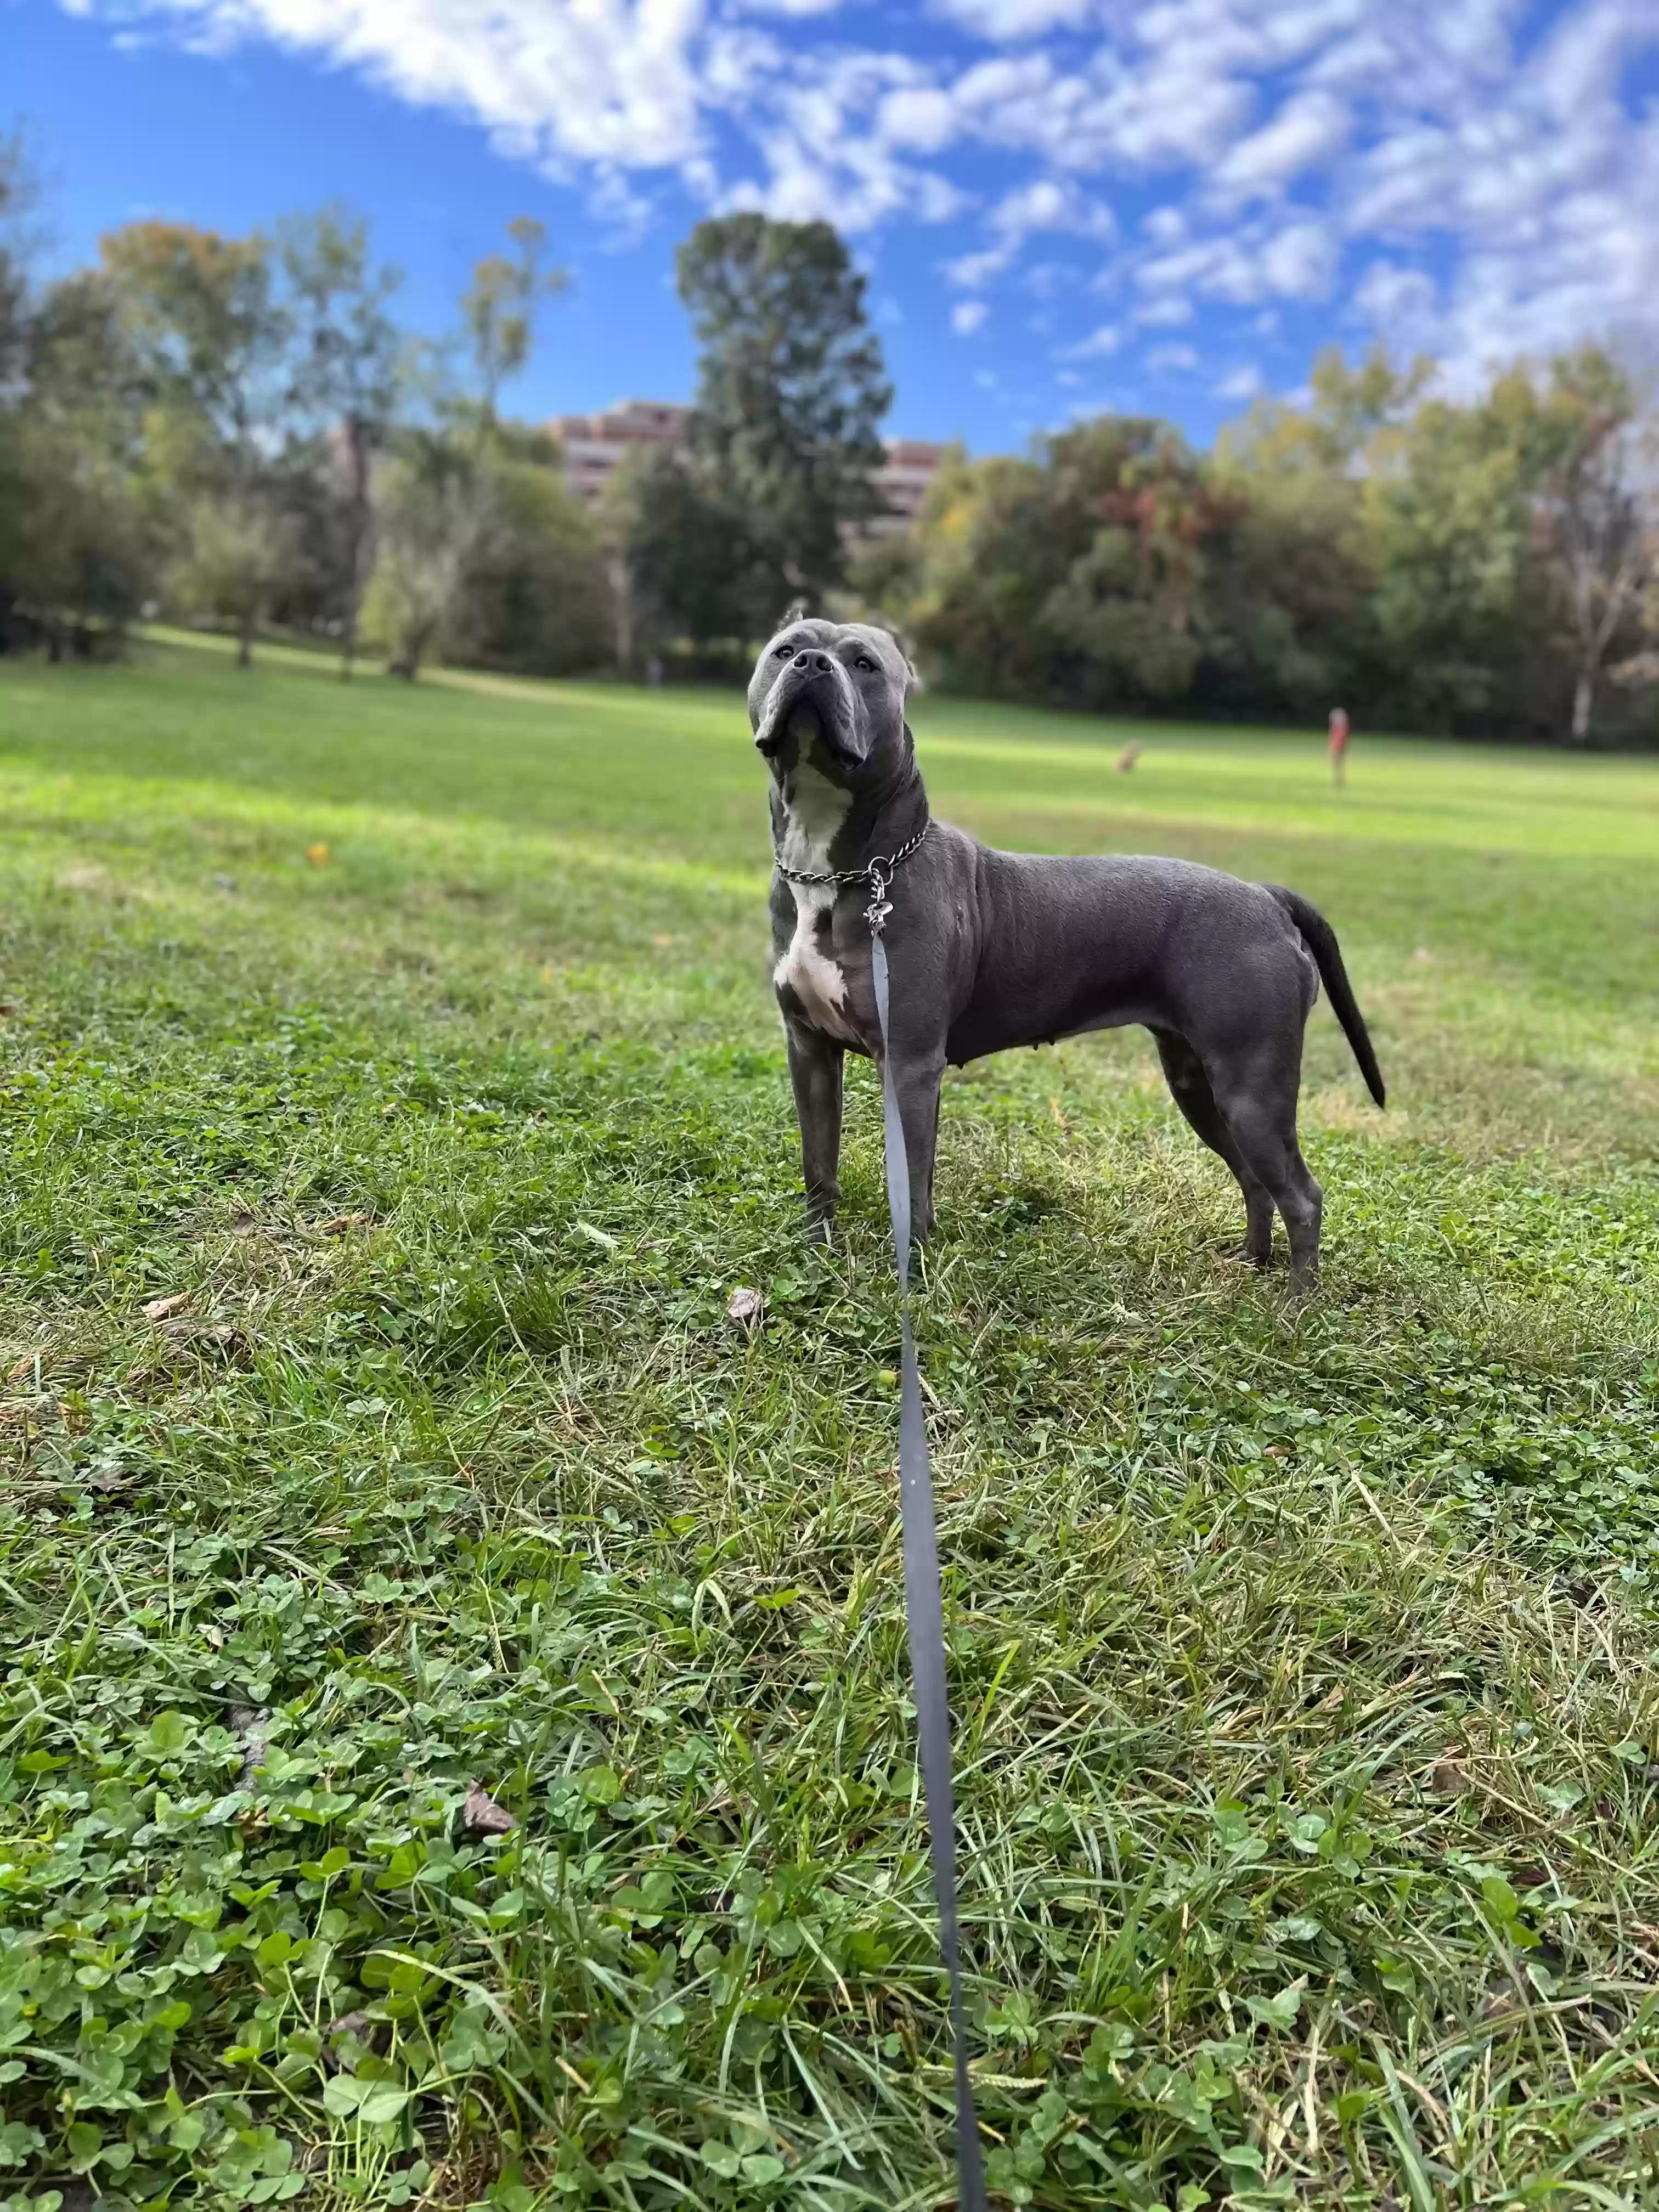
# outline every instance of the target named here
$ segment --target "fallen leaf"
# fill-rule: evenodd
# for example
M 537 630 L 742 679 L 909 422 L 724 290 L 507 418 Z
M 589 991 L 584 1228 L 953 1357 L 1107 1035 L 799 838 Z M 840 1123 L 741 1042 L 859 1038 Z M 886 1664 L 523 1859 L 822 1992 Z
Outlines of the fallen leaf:
M 1291 1455 L 1290 1448 L 1283 1443 L 1275 1443 L 1264 1448 L 1264 1456 L 1280 1461 L 1289 1458 Z
M 145 1318 L 152 1322 L 160 1322 L 180 1311 L 189 1304 L 190 1293 L 179 1293 L 159 1297 L 146 1304 L 143 1310 Z
M 481 1784 L 475 1782 L 470 1786 L 462 1811 L 462 1825 L 468 1833 L 474 1836 L 503 1835 L 513 1831 L 518 1824 L 514 1817 L 492 1798 Z
M 1437 1760 L 1431 1771 L 1430 1781 L 1431 1789 L 1439 1796 L 1454 1796 L 1462 1794 L 1471 1787 L 1469 1777 L 1454 1756 L 1448 1754 Z
M 323 867 L 329 864 L 331 858 L 330 848 L 326 842 L 319 841 L 307 847 L 305 856 L 308 863 L 314 867 Z
M 651 940 L 653 946 L 658 949 L 668 949 L 678 941 L 673 935 L 658 933 L 653 934 Z
M 337 1237 L 367 1225 L 368 1216 L 356 1212 L 348 1212 L 331 1217 L 318 1224 L 319 1234 L 330 1237 Z
M 258 1225 L 257 1217 L 252 1213 L 244 1210 L 234 1216 L 230 1225 L 233 1232 L 239 1237 L 250 1235 L 255 1231 Z
M 582 1220 L 578 1220 L 573 1224 L 576 1232 L 603 1249 L 614 1253 L 620 1250 L 620 1242 L 617 1237 L 591 1224 Z
M 728 1318 L 739 1326 L 752 1330 L 759 1325 L 765 1312 L 765 1297 L 760 1291 L 748 1286 L 738 1286 L 732 1292 L 727 1307 Z
M 1433 957 L 1427 948 L 1420 946 L 1415 950 L 1411 957 L 1412 963 L 1419 966 L 1432 964 Z

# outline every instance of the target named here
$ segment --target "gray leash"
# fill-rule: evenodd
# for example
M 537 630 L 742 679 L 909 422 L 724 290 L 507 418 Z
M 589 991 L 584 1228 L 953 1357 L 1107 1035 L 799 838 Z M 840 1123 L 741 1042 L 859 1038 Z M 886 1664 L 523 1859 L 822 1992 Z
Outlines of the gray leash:
M 960 1973 L 951 1729 L 946 1686 L 940 1574 L 930 1463 L 909 1307 L 911 1215 L 908 1155 L 892 1073 L 889 1035 L 889 975 L 883 932 L 890 907 L 885 896 L 891 867 L 922 841 L 920 834 L 903 852 L 856 872 L 869 881 L 872 897 L 865 916 L 871 928 L 873 986 L 881 1036 L 885 1172 L 899 1286 L 902 1337 L 900 1480 L 908 1635 L 935 1897 L 948 1979 L 955 2075 L 955 2136 L 958 2172 L 958 2212 L 986 2212 L 987 2203 L 980 2141 L 968 2065 Z

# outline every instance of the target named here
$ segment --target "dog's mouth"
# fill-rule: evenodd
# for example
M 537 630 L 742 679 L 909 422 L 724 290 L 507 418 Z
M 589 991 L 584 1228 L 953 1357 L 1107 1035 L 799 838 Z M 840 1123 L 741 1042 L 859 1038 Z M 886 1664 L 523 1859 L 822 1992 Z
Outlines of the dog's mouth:
M 768 760 L 776 760 L 792 738 L 799 746 L 817 739 L 827 751 L 852 765 L 862 761 L 864 755 L 847 689 L 835 676 L 790 667 L 782 672 L 768 698 L 754 737 L 757 748 Z

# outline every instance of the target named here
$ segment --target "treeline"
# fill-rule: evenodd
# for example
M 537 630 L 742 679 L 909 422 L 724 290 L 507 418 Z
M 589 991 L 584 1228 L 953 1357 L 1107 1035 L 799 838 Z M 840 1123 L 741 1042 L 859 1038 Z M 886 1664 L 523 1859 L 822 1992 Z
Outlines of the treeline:
M 734 670 L 793 601 L 894 622 L 934 683 L 979 695 L 1102 710 L 1319 720 L 1339 702 L 1371 725 L 1635 744 L 1659 742 L 1659 605 L 1654 432 L 1630 375 L 1600 349 L 1514 371 L 1467 403 L 1431 396 L 1431 366 L 1322 360 L 1304 406 L 1263 401 L 1204 454 L 1164 422 L 1108 415 L 1036 442 L 1027 456 L 947 461 L 914 529 L 884 529 L 875 483 L 891 392 L 860 277 L 833 228 L 740 215 L 701 223 L 678 255 L 678 283 L 702 350 L 688 442 L 634 453 L 591 507 L 568 492 L 556 440 L 502 411 L 566 281 L 530 219 L 477 265 L 447 335 L 421 338 L 397 321 L 398 273 L 375 262 L 362 222 L 334 208 L 240 239 L 162 222 L 129 224 L 103 239 L 96 264 L 46 283 L 35 275 L 27 168 L 17 142 L 0 145 L 0 651 L 107 652 L 145 614 L 228 626 L 246 660 L 269 629 L 337 641 L 344 670 L 370 648 L 410 678 L 430 657 L 532 673 Z
M 369 647 L 410 678 L 428 658 L 538 673 L 729 662 L 795 598 L 821 602 L 845 580 L 849 538 L 873 511 L 879 422 L 892 400 L 858 276 L 833 229 L 742 216 L 702 224 L 679 252 L 679 289 L 705 343 L 696 431 L 684 450 L 635 454 L 592 508 L 568 490 L 557 441 L 503 412 L 502 397 L 544 334 L 540 310 L 565 287 L 535 221 L 511 224 L 508 251 L 479 261 L 447 336 L 411 336 L 395 319 L 398 273 L 374 261 L 362 221 L 334 207 L 240 239 L 161 221 L 131 223 L 104 237 L 96 264 L 46 284 L 33 277 L 27 167 L 15 139 L 0 145 L 0 649 L 39 649 L 55 658 L 111 652 L 140 616 L 222 624 L 235 633 L 244 665 L 270 629 L 338 641 L 344 671 Z
M 499 397 L 531 355 L 538 306 L 562 287 L 536 222 L 514 223 L 507 252 L 479 261 L 445 343 L 411 339 L 392 316 L 398 275 L 374 261 L 363 222 L 335 208 L 241 239 L 161 221 L 131 223 L 103 239 L 97 264 L 44 285 L 32 281 L 27 177 L 17 144 L 0 149 L 0 648 L 37 646 L 53 657 L 108 650 L 140 613 L 218 622 L 235 631 L 244 662 L 270 625 L 337 640 L 347 670 L 364 633 L 407 675 L 437 646 L 464 657 L 556 666 L 590 665 L 609 652 L 609 615 L 593 526 L 564 489 L 555 441 L 501 416 Z
M 1650 744 L 1659 732 L 1656 535 L 1659 449 L 1630 376 L 1607 353 L 1589 348 L 1535 368 L 1518 368 L 1465 404 L 1425 395 L 1433 365 L 1398 372 L 1379 356 L 1355 369 L 1334 353 L 1319 362 L 1305 408 L 1265 401 L 1200 455 L 1163 422 L 1106 416 L 1039 442 L 1028 459 L 959 459 L 936 481 L 918 532 L 864 563 L 864 590 L 896 611 L 942 682 L 983 696 L 1218 716 L 1317 719 L 1340 702 L 1375 726 Z

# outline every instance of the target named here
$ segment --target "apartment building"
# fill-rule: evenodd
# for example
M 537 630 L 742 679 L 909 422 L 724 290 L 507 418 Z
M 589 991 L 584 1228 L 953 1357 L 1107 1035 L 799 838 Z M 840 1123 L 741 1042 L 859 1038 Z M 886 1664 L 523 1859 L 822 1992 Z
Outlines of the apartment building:
M 568 487 L 586 501 L 595 498 L 631 447 L 678 446 L 688 437 L 691 408 L 676 404 L 629 400 L 599 413 L 557 416 L 549 426 L 562 443 Z M 912 440 L 887 440 L 885 461 L 874 477 L 885 510 L 869 525 L 870 536 L 889 536 L 911 526 L 947 449 L 944 445 Z

